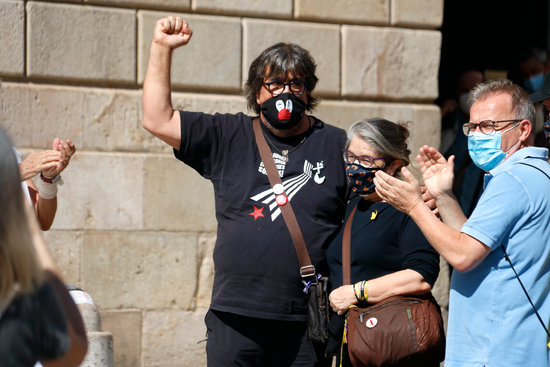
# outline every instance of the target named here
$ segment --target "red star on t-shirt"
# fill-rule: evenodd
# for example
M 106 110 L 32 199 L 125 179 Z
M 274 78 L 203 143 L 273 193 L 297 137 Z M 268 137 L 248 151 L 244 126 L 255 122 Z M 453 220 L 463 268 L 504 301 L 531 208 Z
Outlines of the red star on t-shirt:
M 264 217 L 264 216 L 262 212 L 264 208 L 265 207 L 258 208 L 255 206 L 254 205 L 254 210 L 251 214 L 250 212 L 249 215 L 254 216 L 254 220 L 255 222 L 258 217 Z

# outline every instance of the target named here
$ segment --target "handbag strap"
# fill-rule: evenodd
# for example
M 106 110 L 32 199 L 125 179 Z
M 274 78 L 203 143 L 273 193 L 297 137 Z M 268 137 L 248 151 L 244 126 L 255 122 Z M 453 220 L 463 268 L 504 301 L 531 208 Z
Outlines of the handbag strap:
M 501 245 L 502 251 L 503 249 L 505 259 L 507 260 L 517 279 L 521 287 L 533 309 L 538 319 L 550 340 L 550 334 L 550 333 L 537 310 L 530 297 L 517 272 L 516 271 L 505 249 L 504 245 Z M 537 169 L 550 179 L 550 176 L 540 168 L 530 164 L 522 162 L 517 163 Z M 550 349 L 550 341 L 549 341 L 547 345 Z
M 342 242 L 342 275 L 343 285 L 347 285 L 351 284 L 351 263 L 350 256 L 351 248 L 350 250 L 351 236 L 351 227 L 354 215 L 358 204 L 356 204 L 349 215 L 345 224 Z
M 277 201 L 284 220 L 289 231 L 295 247 L 300 267 L 300 274 L 302 278 L 315 277 L 315 269 L 311 262 L 304 238 L 293 210 L 287 196 L 279 174 L 273 159 L 272 153 L 268 146 L 258 118 L 254 118 L 253 121 L 254 134 L 261 158 L 267 173 L 268 179 L 276 197 L 280 195 L 284 195 L 286 199 L 281 203 Z M 275 185 L 280 185 L 277 190 L 275 190 Z

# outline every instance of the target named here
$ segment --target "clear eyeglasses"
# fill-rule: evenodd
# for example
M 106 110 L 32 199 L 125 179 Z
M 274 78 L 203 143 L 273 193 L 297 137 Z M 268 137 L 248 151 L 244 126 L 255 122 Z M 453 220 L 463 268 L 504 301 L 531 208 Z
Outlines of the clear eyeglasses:
M 467 136 L 471 136 L 478 126 L 480 130 L 483 134 L 489 135 L 496 131 L 500 130 L 495 127 L 495 123 L 514 122 L 518 122 L 523 120 L 521 119 L 512 119 L 510 120 L 501 120 L 497 121 L 489 120 L 485 120 L 478 123 L 470 122 L 463 124 L 462 129 L 464 134 Z
M 271 94 L 275 96 L 282 94 L 287 85 L 291 93 L 297 96 L 301 95 L 305 92 L 306 88 L 304 81 L 299 79 L 288 82 L 284 82 L 277 80 L 267 82 L 263 83 Z
M 355 154 L 348 150 L 344 149 L 343 151 L 342 149 L 343 157 L 345 162 L 348 163 L 352 164 L 357 162 L 359 164 L 368 168 L 374 167 L 376 163 L 376 161 L 381 160 L 385 162 L 385 158 L 379 157 L 374 157 L 367 155 L 356 156 Z M 382 167 L 376 167 L 379 168 L 384 168 Z

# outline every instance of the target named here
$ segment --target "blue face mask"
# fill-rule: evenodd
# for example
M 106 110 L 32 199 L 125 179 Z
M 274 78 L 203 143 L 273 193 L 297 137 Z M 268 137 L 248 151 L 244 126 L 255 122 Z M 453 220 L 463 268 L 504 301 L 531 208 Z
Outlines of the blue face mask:
M 524 82 L 524 86 L 531 91 L 537 91 L 542 88 L 542 87 L 544 83 L 544 73 L 540 73 L 533 76 L 532 76 Z
M 375 190 L 375 185 L 373 180 L 375 176 L 375 172 L 381 168 L 368 168 L 358 164 L 352 163 L 347 163 L 346 168 L 347 180 L 351 187 L 352 191 L 360 195 L 367 195 L 373 193 Z
M 468 149 L 470 157 L 476 166 L 487 172 L 491 170 L 504 160 L 508 154 L 520 141 L 513 145 L 506 153 L 501 150 L 501 135 L 506 132 L 518 126 L 520 124 L 516 124 L 503 132 L 498 132 L 496 131 L 489 135 L 484 134 L 480 132 L 478 133 L 474 133 L 468 137 Z

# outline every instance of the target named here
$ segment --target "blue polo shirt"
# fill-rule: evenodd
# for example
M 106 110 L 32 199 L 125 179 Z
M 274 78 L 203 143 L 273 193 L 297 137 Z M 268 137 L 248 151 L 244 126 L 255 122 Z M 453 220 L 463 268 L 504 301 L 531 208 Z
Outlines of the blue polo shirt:
M 464 273 L 454 272 L 451 280 L 450 303 L 445 366 L 502 366 L 550 366 L 550 350 L 546 347 L 547 337 L 529 302 L 504 255 L 500 245 L 504 246 L 518 274 L 544 322 L 548 325 L 550 318 L 550 204 L 550 179 L 537 169 L 519 163 L 525 163 L 538 167 L 550 176 L 550 167 L 547 162 L 548 149 L 530 147 L 519 150 L 485 176 L 485 190 L 471 216 L 461 231 L 479 240 L 492 250 L 484 260 L 473 270 Z

